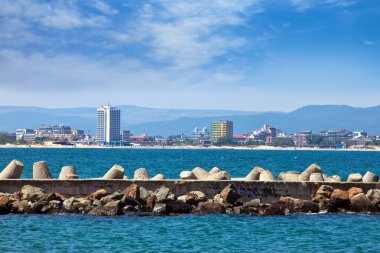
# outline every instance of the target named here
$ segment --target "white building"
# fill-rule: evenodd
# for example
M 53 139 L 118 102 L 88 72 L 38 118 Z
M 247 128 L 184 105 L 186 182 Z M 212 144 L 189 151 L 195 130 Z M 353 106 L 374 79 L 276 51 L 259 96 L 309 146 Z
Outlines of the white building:
M 16 129 L 16 139 L 17 141 L 23 139 L 26 141 L 30 142 L 34 140 L 36 136 L 34 130 L 25 128 L 21 129 Z
M 108 106 L 103 106 L 97 109 L 97 127 L 96 138 L 97 142 L 108 144 L 114 143 L 116 142 L 120 142 L 121 138 L 120 131 L 120 111 L 118 108 L 107 105 Z

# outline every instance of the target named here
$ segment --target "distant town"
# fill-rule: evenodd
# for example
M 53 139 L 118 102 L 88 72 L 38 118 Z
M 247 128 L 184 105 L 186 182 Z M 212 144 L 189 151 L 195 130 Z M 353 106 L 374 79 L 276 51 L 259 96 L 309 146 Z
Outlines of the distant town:
M 286 133 L 275 127 L 268 124 L 264 124 L 261 129 L 252 130 L 250 133 L 234 133 L 233 121 L 225 120 L 219 120 L 210 122 L 210 126 L 196 126 L 187 133 L 174 134 L 170 136 L 151 136 L 147 133 L 138 135 L 133 134 L 128 130 L 120 129 L 120 109 L 109 105 L 105 105 L 97 108 L 97 118 L 96 135 L 92 136 L 81 129 L 72 129 L 70 126 L 62 124 L 56 125 L 42 124 L 38 129 L 21 128 L 15 129 L 15 133 L 0 131 L 0 145 L 43 145 L 48 142 L 53 144 L 67 146 L 75 146 L 79 144 L 90 146 L 109 146 L 113 147 L 118 146 L 140 147 L 191 146 L 207 147 L 214 146 L 244 146 L 248 147 L 252 146 L 295 147 L 304 147 L 328 149 L 345 149 L 350 148 L 365 149 L 369 149 L 380 145 L 380 136 L 369 136 L 365 130 L 358 130 L 352 131 L 344 129 L 332 130 L 325 130 L 315 133 L 309 130 L 305 130 L 297 133 Z

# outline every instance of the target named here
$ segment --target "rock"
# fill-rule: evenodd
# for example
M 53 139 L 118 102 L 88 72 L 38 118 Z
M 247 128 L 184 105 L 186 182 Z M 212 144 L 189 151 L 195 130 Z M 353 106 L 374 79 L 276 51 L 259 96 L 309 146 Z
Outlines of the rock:
M 358 194 L 363 193 L 363 190 L 361 188 L 353 187 L 348 190 L 349 196 L 350 201 L 352 198 L 353 197 Z
M 182 171 L 180 174 L 180 179 L 183 180 L 192 180 L 197 179 L 193 173 L 192 171 Z
M 198 206 L 195 210 L 195 213 L 202 214 L 221 214 L 226 213 L 226 208 L 222 205 L 218 203 L 212 202 L 200 202 Z
M 52 176 L 49 168 L 47 162 L 43 161 L 38 161 L 40 162 L 35 162 L 33 165 L 33 179 L 52 179 Z
M 209 174 L 214 174 L 222 171 L 217 167 L 213 167 L 209 172 Z
M 183 202 L 184 202 L 191 205 L 198 205 L 199 202 L 202 202 L 207 201 L 207 197 L 206 196 L 203 192 L 199 191 L 192 191 L 187 194 L 188 195 L 184 195 L 185 197 Z M 178 200 L 180 200 L 179 198 Z
M 202 180 L 208 180 L 208 178 L 210 174 L 206 171 L 199 167 L 197 167 L 192 170 L 193 175 L 197 178 L 195 179 Z
M 336 175 L 332 175 L 334 176 L 330 176 L 327 178 L 328 179 L 324 181 L 328 182 L 340 182 L 342 181 L 340 176 Z
M 340 209 L 349 209 L 350 205 L 349 195 L 348 191 L 344 191 L 339 189 L 334 189 L 330 197 L 330 202 L 327 204 L 326 209 L 330 212 L 336 212 Z
M 252 171 L 245 177 L 245 180 L 259 180 L 260 175 L 263 170 L 264 172 L 264 169 L 260 167 L 256 166 L 257 167 L 254 167 Z
M 49 193 L 47 194 L 41 198 L 40 197 L 40 201 L 45 201 L 49 202 L 55 200 L 53 201 L 57 201 L 61 202 L 65 199 L 64 196 L 58 193 Z
M 371 212 L 376 210 L 376 208 L 375 206 L 368 198 L 364 193 L 360 193 L 358 194 L 353 196 L 350 200 L 352 208 L 353 211 L 358 212 Z
M 213 201 L 217 203 L 222 204 L 224 203 L 224 201 L 220 196 L 220 194 L 217 194 L 213 197 Z
M 299 181 L 309 181 L 311 173 L 322 173 L 322 171 L 321 167 L 316 164 L 311 164 L 306 170 L 299 175 Z
M 375 174 L 369 171 L 367 171 L 364 176 L 363 175 L 362 181 L 366 183 L 378 182 L 379 180 L 379 176 L 378 176 Z
M 0 215 L 9 214 L 11 211 L 12 207 L 10 203 L 10 198 L 7 196 L 1 196 L 0 199 Z
M 177 198 L 178 201 L 186 202 L 187 193 L 186 195 L 182 195 L 178 197 Z
M 153 212 L 154 214 L 163 215 L 166 213 L 166 205 L 168 204 L 164 203 L 155 203 L 152 213 Z
M 220 194 L 221 199 L 222 198 L 224 202 L 228 203 L 233 204 L 242 196 L 241 194 L 237 192 L 236 188 L 231 184 L 230 184 L 222 190 Z
M 307 200 L 302 200 L 296 199 L 298 200 L 295 200 L 293 205 L 294 207 L 294 212 L 299 213 L 318 213 L 319 211 L 319 205 L 311 201 Z
M 149 196 L 153 194 L 152 192 L 147 190 L 147 189 L 143 187 L 139 187 L 139 198 L 142 200 L 144 200 Z
M 318 189 L 313 199 L 313 201 L 318 202 L 322 200 L 330 199 L 331 195 L 334 190 L 334 188 L 328 185 L 321 185 Z
M 91 199 L 95 199 L 99 200 L 104 197 L 108 195 L 110 193 L 106 193 L 108 192 L 104 189 L 100 189 L 90 194 L 89 197 Z
M 284 215 L 288 212 L 287 209 L 287 205 L 286 205 L 279 203 L 272 203 L 271 205 L 263 207 L 260 209 L 258 214 L 261 215 L 265 216 L 280 215 Z
M 116 164 L 110 169 L 108 171 L 103 177 L 103 179 L 123 179 L 124 177 L 124 168 L 119 165 Z
M 367 193 L 366 195 L 370 201 L 376 205 L 380 203 L 380 189 L 370 189 Z
M 218 172 L 213 174 L 209 174 L 209 177 L 208 175 L 207 180 L 231 180 L 231 177 L 229 173 L 225 171 L 220 171 L 222 172 Z
M 191 212 L 193 207 L 189 204 L 179 201 L 171 201 L 167 203 L 166 204 L 166 209 L 164 213 L 167 214 L 177 213 L 178 214 L 186 214 Z
M 20 178 L 23 171 L 24 166 L 23 163 L 17 160 L 12 160 L 0 174 L 0 180 L 5 179 L 18 179 Z
M 156 202 L 160 203 L 169 201 L 174 200 L 175 200 L 175 196 L 172 195 L 175 195 L 171 193 L 169 188 L 164 186 L 162 186 L 153 193 L 153 197 L 154 195 L 156 198 Z
M 77 175 L 76 170 L 74 166 L 63 166 L 62 168 L 58 179 L 62 180 L 73 179 L 78 179 L 79 177 Z
M 123 214 L 123 207 L 124 207 L 121 202 L 122 201 L 116 200 L 118 201 L 114 201 L 110 202 L 103 206 L 99 206 L 93 209 L 89 212 L 90 215 L 103 216 L 112 216 L 119 215 Z
M 263 206 L 261 203 L 260 199 L 253 199 L 248 202 L 245 202 L 241 207 L 241 212 L 252 215 L 257 215 L 263 212 L 261 210 Z
M 36 187 L 34 187 L 30 185 L 24 185 L 21 190 L 23 199 L 26 199 L 33 202 L 37 200 L 42 198 L 45 194 L 45 192 L 42 188 Z
M 32 212 L 31 206 L 30 206 L 28 201 L 26 200 L 16 200 L 16 201 L 12 203 L 11 213 L 18 214 L 31 214 Z
M 323 178 L 323 181 L 325 181 L 330 177 L 326 174 L 322 174 Z
M 147 209 L 147 211 L 152 211 L 154 207 L 156 202 L 156 198 L 154 196 L 150 195 L 145 199 L 145 205 Z
M 125 195 L 119 191 L 117 192 L 115 192 L 104 197 L 100 199 L 101 203 L 104 205 L 110 202 L 112 202 L 118 200 L 122 200 L 122 199 Z M 124 203 L 123 200 L 122 202 Z
M 148 172 L 145 168 L 138 168 L 140 169 L 136 169 L 134 173 L 134 180 L 146 180 L 150 179 Z
M 285 172 L 287 173 L 281 172 L 283 173 L 281 177 L 282 179 L 282 181 L 291 182 L 297 182 L 299 179 L 300 172 L 297 172 L 291 171 L 289 172 Z
M 141 188 L 136 184 L 132 184 L 123 191 L 122 192 L 123 195 L 135 201 L 140 201 L 140 196 Z M 148 196 L 143 196 L 145 200 L 145 198 Z M 146 188 L 143 188 L 143 192 L 145 189 Z
M 72 207 L 76 209 L 80 209 L 82 210 L 88 206 L 91 205 L 91 200 L 82 198 L 78 199 L 77 198 L 74 202 L 73 200 Z
M 259 181 L 273 181 L 275 180 L 273 174 L 268 170 L 265 170 L 261 171 L 259 178 Z
M 323 182 L 324 180 L 322 173 L 312 173 L 309 178 L 309 181 L 312 182 Z
M 347 182 L 362 182 L 362 177 L 360 173 L 356 173 L 354 174 L 350 174 L 348 177 Z
M 164 180 L 167 178 L 162 174 L 158 174 L 150 179 L 154 180 Z

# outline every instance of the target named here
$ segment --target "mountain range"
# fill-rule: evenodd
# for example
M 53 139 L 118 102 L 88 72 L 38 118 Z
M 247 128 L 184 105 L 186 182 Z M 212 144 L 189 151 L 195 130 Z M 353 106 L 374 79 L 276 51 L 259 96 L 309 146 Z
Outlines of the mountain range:
M 118 106 L 121 110 L 121 128 L 130 130 L 135 134 L 161 135 L 165 136 L 189 132 L 196 126 L 201 128 L 205 126 L 209 128 L 212 120 L 226 119 L 234 121 L 234 133 L 251 132 L 267 123 L 288 133 L 309 130 L 316 132 L 323 130 L 345 129 L 354 130 L 365 130 L 372 135 L 380 135 L 380 106 L 364 108 L 358 108 L 345 105 L 313 105 L 302 107 L 291 112 L 262 112 L 250 111 L 216 110 L 170 109 L 161 109 L 124 105 Z M 16 128 L 36 128 L 43 124 L 64 124 L 76 129 L 82 129 L 91 134 L 95 134 L 96 122 L 96 108 L 88 107 L 66 108 L 53 108 L 9 106 L 0 106 L 0 131 L 7 131 L 14 132 Z

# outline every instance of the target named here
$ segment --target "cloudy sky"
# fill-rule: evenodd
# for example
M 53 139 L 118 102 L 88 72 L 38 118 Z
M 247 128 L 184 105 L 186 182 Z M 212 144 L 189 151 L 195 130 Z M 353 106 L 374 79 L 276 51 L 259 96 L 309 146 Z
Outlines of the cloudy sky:
M 166 108 L 181 108 L 234 109 L 258 111 L 288 111 L 307 104 L 345 104 L 362 107 L 380 104 L 380 0 L 249 0 L 181 1 L 158 0 L 154 1 L 130 0 L 119 1 L 91 0 L 40 1 L 36 0 L 0 0 L 0 105 L 31 105 L 49 107 L 97 106 L 109 102 L 115 105 L 125 104 Z

